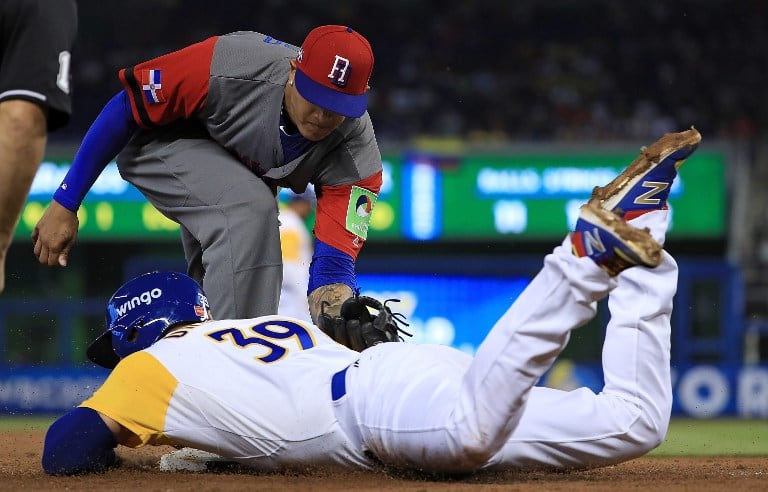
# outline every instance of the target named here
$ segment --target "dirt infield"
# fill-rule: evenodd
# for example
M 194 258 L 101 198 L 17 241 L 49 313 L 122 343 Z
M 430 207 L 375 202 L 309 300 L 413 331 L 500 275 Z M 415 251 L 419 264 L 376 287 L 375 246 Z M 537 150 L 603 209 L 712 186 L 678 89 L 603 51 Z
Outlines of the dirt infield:
M 316 472 L 281 474 L 206 473 L 164 473 L 157 470 L 156 465 L 159 456 L 171 448 L 120 449 L 119 454 L 124 461 L 123 467 L 107 473 L 83 477 L 48 477 L 41 471 L 40 458 L 44 433 L 40 432 L 8 432 L 0 434 L 0 443 L 5 451 L 0 462 L 0 490 L 28 490 L 171 491 L 192 490 L 196 492 L 245 490 L 254 491 L 317 491 L 344 490 L 353 491 L 376 490 L 419 491 L 600 491 L 636 490 L 651 491 L 768 491 L 768 457 L 642 458 L 617 466 L 593 470 L 564 473 L 540 472 L 481 474 L 459 480 L 431 480 L 420 477 L 393 476 L 382 472 L 328 473 Z

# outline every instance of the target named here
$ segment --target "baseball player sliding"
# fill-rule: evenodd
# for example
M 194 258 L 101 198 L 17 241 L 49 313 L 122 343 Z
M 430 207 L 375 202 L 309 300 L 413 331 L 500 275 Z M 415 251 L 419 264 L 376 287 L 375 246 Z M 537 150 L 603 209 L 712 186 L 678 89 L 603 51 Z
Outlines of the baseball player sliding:
M 677 281 L 677 263 L 662 249 L 668 220 L 666 200 L 678 166 L 698 147 L 701 136 L 695 129 L 665 136 L 649 147 L 613 182 L 595 189 L 589 202 L 583 206 L 574 231 L 544 259 L 543 268 L 489 332 L 473 358 L 448 346 L 380 342 L 358 353 L 341 345 L 316 326 L 278 315 L 240 320 L 211 320 L 205 296 L 195 282 L 180 274 L 155 272 L 138 277 L 120 288 L 108 303 L 108 330 L 88 348 L 92 361 L 114 369 L 101 388 L 77 408 L 55 421 L 46 434 L 42 463 L 47 474 L 87 473 L 115 466 L 115 445 L 171 444 L 202 449 L 260 470 L 281 470 L 312 465 L 367 470 L 380 464 L 437 473 L 461 473 L 484 469 L 591 467 L 619 463 L 645 454 L 664 440 L 672 404 L 670 372 L 670 318 Z M 604 389 L 597 395 L 585 388 L 567 391 L 534 386 L 565 346 L 571 332 L 596 315 L 596 301 L 607 296 L 611 313 L 603 348 Z M 361 325 L 389 326 L 392 316 L 384 305 L 376 316 L 353 305 L 341 314 L 358 313 Z M 136 406 L 136 394 L 144 399 Z

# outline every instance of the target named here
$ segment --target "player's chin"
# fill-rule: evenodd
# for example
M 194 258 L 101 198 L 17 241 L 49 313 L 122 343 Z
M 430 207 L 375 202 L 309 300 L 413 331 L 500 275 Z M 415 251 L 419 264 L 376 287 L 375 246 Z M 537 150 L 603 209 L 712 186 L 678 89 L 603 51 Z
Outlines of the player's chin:
M 315 125 L 309 124 L 301 128 L 301 133 L 307 140 L 314 141 L 320 141 L 324 139 L 329 136 L 333 129 L 329 128 L 322 127 Z

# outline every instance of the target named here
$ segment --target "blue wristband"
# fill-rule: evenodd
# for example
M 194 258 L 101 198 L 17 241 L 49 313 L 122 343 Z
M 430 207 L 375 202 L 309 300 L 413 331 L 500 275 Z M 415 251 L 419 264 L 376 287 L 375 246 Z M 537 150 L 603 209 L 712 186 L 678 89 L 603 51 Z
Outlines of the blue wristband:
M 349 255 L 315 238 L 315 243 L 313 256 L 309 271 L 310 276 L 309 278 L 308 295 L 318 287 L 331 284 L 339 283 L 347 285 L 354 291 L 356 290 L 356 285 L 355 264 L 353 258 Z

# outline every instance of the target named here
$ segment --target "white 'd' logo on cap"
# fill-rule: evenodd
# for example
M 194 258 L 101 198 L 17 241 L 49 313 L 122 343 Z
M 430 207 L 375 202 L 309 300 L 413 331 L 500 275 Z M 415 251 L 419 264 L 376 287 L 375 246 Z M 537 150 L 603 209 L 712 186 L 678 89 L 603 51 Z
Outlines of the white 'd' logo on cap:
M 333 84 L 343 87 L 347 84 L 347 76 L 351 69 L 349 60 L 336 54 L 334 63 L 330 72 L 327 77 L 331 79 Z

